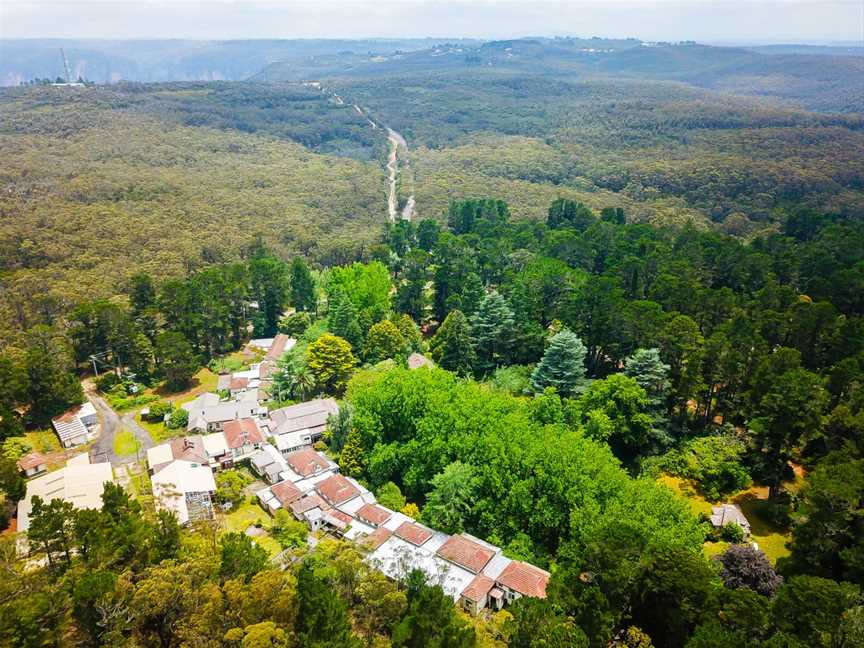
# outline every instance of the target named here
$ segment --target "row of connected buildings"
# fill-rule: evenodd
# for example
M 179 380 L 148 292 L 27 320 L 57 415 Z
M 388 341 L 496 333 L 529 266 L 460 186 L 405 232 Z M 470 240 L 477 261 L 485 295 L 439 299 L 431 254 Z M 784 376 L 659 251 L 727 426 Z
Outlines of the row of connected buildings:
M 415 568 L 421 569 L 430 581 L 441 585 L 445 592 L 465 609 L 475 614 L 486 607 L 496 610 L 523 596 L 544 598 L 550 573 L 524 562 L 507 558 L 500 548 L 467 534 L 449 535 L 430 528 L 401 512 L 393 511 L 377 503 L 375 496 L 357 481 L 338 472 L 338 466 L 322 454 L 309 447 L 289 453 L 284 458 L 290 470 L 284 472 L 282 480 L 259 491 L 257 496 L 262 506 L 272 514 L 281 509 L 289 511 L 293 517 L 306 523 L 312 531 L 321 530 L 358 543 L 369 551 L 367 560 L 391 578 L 399 579 Z

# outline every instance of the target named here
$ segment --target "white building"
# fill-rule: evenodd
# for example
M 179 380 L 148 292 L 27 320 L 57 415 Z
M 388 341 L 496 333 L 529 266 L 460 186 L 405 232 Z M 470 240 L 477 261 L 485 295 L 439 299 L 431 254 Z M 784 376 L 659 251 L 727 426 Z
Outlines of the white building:
M 216 486 L 212 470 L 207 466 L 183 460 L 175 460 L 159 469 L 151 478 L 152 487 L 157 509 L 173 511 L 181 524 L 204 519 L 211 519 L 213 515 L 212 498 L 216 490 Z
M 68 411 L 59 416 L 52 419 L 52 424 L 63 446 L 67 448 L 87 443 L 94 435 L 94 429 L 98 423 L 98 415 L 92 402 L 88 401 L 83 404 Z

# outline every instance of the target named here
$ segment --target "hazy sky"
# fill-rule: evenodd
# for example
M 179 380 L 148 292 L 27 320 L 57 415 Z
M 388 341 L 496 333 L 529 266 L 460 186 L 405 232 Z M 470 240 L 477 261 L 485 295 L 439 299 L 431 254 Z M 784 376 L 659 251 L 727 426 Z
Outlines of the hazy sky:
M 864 0 L 586 0 L 473 0 L 209 0 L 0 0 L 0 38 L 68 37 L 73 38 L 205 38 L 417 37 L 421 36 L 498 38 L 530 35 L 633 36 L 651 40 L 756 41 L 864 41 Z

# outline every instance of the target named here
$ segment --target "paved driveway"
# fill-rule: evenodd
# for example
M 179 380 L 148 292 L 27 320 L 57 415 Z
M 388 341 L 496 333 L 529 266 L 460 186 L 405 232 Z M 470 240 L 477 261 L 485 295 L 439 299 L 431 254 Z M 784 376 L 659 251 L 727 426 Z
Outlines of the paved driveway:
M 114 451 L 114 441 L 117 433 L 123 428 L 130 430 L 139 442 L 141 454 L 154 445 L 153 441 L 148 432 L 136 422 L 132 413 L 125 414 L 121 419 L 118 415 L 96 391 L 90 391 L 86 394 L 97 410 L 101 424 L 100 434 L 90 450 L 91 461 L 95 462 L 108 460 L 114 465 L 134 463 L 139 458 L 135 455 L 121 456 Z

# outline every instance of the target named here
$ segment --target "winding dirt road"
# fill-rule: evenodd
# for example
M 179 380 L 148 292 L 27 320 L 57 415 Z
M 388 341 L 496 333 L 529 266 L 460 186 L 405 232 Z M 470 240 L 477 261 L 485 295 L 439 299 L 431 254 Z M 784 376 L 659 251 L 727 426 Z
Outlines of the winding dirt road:
M 373 129 L 385 128 L 387 130 L 390 149 L 386 166 L 388 177 L 387 203 L 388 207 L 388 216 L 391 223 L 399 219 L 410 221 L 414 213 L 416 203 L 414 195 L 408 197 L 400 213 L 398 202 L 397 180 L 399 173 L 399 154 L 400 146 L 407 154 L 408 146 L 406 141 L 402 135 L 386 125 L 378 125 L 357 103 L 351 105 L 360 117 L 364 117 Z M 332 90 L 328 90 L 319 82 L 307 82 L 303 84 L 318 89 L 324 94 L 328 95 L 337 105 L 345 105 L 344 99 Z

